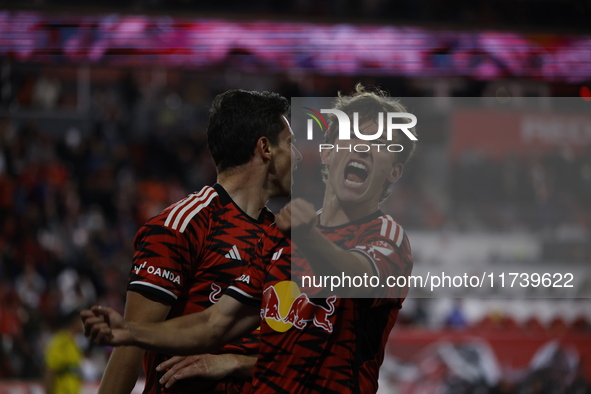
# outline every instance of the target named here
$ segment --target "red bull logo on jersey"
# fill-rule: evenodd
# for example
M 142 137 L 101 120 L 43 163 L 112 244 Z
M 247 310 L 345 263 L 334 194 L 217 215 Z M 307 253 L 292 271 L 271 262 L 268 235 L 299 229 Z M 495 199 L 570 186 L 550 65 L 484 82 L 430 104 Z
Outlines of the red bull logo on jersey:
M 333 330 L 333 324 L 329 318 L 335 313 L 335 308 L 336 296 L 332 296 L 326 299 L 326 304 L 322 306 L 311 301 L 307 294 L 301 293 L 296 283 L 289 281 L 282 281 L 264 290 L 262 303 L 261 316 L 273 330 L 280 332 L 284 332 L 288 330 L 292 327 L 302 330 L 310 323 L 331 333 Z
M 221 297 L 222 290 L 221 286 L 218 285 L 214 282 L 211 283 L 211 288 L 212 290 L 209 296 L 209 299 L 211 303 L 217 303 Z
M 306 294 L 300 294 L 293 303 L 287 316 L 283 320 L 288 323 L 292 323 L 297 329 L 303 329 L 308 322 L 312 321 L 315 326 L 322 328 L 329 332 L 333 332 L 333 326 L 328 317 L 334 314 L 335 309 L 334 304 L 336 300 L 336 296 L 332 296 L 326 299 L 328 306 L 328 308 L 312 303 Z

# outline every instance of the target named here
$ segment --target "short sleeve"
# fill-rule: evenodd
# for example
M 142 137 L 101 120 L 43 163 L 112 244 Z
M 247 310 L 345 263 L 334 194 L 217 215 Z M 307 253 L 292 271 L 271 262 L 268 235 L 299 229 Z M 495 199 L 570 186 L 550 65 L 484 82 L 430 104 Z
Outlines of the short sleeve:
M 190 279 L 191 267 L 191 258 L 195 255 L 194 251 L 198 245 L 193 245 L 188 231 L 180 231 L 166 225 L 166 215 L 159 215 L 148 222 L 138 231 L 135 241 L 135 252 L 133 258 L 133 265 L 129 275 L 128 290 L 151 295 L 165 303 L 171 305 L 177 300 L 181 293 L 185 282 Z
M 387 216 L 382 216 L 380 226 L 376 231 L 367 231 L 359 238 L 357 244 L 352 248 L 350 248 L 350 252 L 360 253 L 367 257 L 371 264 L 375 275 L 379 277 L 382 284 L 389 277 L 408 276 L 412 273 L 413 261 L 409 242 L 407 236 L 401 226 Z M 385 299 L 396 300 L 404 299 L 408 292 L 408 288 L 399 288 L 393 287 L 388 289 L 388 293 L 381 295 L 387 297 L 376 299 L 375 306 L 384 303 Z

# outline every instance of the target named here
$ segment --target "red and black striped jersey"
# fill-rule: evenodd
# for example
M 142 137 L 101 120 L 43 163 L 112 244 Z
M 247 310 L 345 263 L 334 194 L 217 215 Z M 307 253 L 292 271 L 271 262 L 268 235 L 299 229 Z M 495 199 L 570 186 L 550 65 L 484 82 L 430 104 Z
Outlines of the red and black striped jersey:
M 251 393 L 307 393 L 316 392 L 341 394 L 354 393 L 375 393 L 378 388 L 378 376 L 388 336 L 396 320 L 404 298 L 341 298 L 334 294 L 320 297 L 313 286 L 300 288 L 291 273 L 297 269 L 312 271 L 307 262 L 298 250 L 297 246 L 273 227 L 262 243 L 262 251 L 245 272 L 225 292 L 242 303 L 261 307 L 261 345 L 254 373 Z M 323 235 L 343 249 L 364 254 L 371 262 L 376 276 L 383 280 L 389 276 L 410 275 L 413 263 L 409 241 L 402 228 L 388 216 L 378 211 L 362 219 L 337 227 L 317 226 Z
M 256 252 L 257 245 L 270 224 L 275 220 L 273 214 L 265 208 L 258 219 L 251 218 L 238 207 L 223 188 L 217 184 L 212 187 L 208 186 L 169 207 L 148 221 L 137 233 L 132 267 L 129 277 L 128 290 L 149 295 L 172 307 L 167 319 L 202 311 L 217 302 L 230 283 L 241 274 Z M 166 389 L 158 383 L 160 376 L 155 370 L 156 366 L 170 356 L 147 352 L 143 361 L 147 382 L 143 393 L 182 392 L 212 393 L 217 392 L 234 392 L 237 384 L 230 379 L 218 383 L 208 380 L 189 379 L 185 382 L 178 382 L 170 389 Z M 225 346 L 219 353 L 257 354 L 259 345 L 258 331 L 238 342 Z

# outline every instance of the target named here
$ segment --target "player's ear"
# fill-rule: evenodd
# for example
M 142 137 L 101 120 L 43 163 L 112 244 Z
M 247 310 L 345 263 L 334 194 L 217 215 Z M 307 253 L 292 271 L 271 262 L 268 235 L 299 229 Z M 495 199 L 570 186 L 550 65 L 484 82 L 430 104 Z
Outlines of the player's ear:
M 264 137 L 261 137 L 257 140 L 256 151 L 261 157 L 263 161 L 267 161 L 271 160 L 271 145 L 270 140 L 266 137 L 262 136 Z
M 329 149 L 321 149 L 320 154 L 322 164 L 326 166 L 328 165 L 330 158 L 330 154 L 331 150 Z
M 390 184 L 394 183 L 402 176 L 403 172 L 403 164 L 399 163 L 398 163 L 394 165 L 388 175 L 387 180 Z

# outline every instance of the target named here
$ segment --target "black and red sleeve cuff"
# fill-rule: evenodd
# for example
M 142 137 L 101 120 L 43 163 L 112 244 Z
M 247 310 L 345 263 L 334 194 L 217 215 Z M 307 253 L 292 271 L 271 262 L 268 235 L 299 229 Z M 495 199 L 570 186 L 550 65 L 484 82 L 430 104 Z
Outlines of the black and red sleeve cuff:
M 145 294 L 150 296 L 165 304 L 170 305 L 174 304 L 178 297 L 172 292 L 162 287 L 149 282 L 139 281 L 133 281 L 128 284 L 127 290 L 136 292 L 141 294 Z

